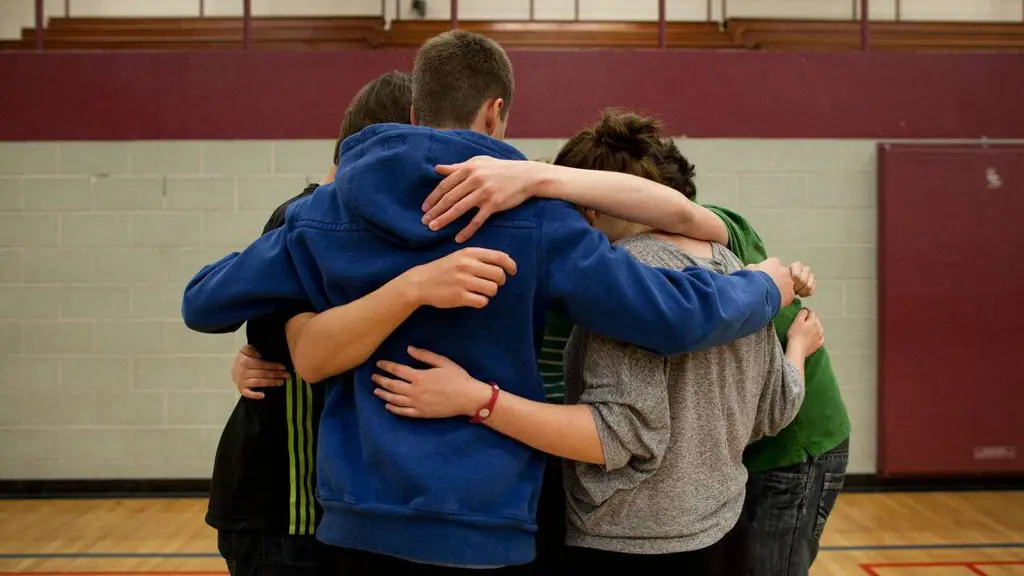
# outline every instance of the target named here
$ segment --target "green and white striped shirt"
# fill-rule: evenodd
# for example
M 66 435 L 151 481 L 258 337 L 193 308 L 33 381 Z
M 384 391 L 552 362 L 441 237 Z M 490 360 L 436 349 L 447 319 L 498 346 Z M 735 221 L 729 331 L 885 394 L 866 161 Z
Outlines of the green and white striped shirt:
M 563 353 L 572 330 L 573 326 L 565 317 L 553 310 L 547 313 L 541 351 L 538 360 L 539 371 L 545 390 L 546 400 L 551 403 L 561 404 L 564 400 L 565 390 L 563 363 Z

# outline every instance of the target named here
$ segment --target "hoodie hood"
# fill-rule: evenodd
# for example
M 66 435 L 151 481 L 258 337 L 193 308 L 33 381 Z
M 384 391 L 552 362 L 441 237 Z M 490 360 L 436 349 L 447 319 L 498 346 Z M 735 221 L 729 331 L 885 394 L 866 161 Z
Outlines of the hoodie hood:
M 503 142 L 479 133 L 467 130 L 444 130 L 397 124 L 377 124 L 369 127 L 345 140 L 341 151 L 335 189 L 342 208 L 363 222 L 369 230 L 393 243 L 410 247 L 424 247 L 450 241 L 472 217 L 472 213 L 439 231 L 432 231 L 422 223 L 424 201 L 442 179 L 435 169 L 437 165 L 459 163 L 481 155 L 513 160 L 526 160 L 525 156 L 515 148 Z

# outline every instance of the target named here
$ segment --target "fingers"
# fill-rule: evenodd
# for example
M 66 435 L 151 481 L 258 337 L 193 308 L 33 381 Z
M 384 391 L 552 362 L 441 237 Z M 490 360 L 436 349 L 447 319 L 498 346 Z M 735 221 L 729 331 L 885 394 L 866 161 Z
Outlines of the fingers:
M 265 397 L 265 393 L 255 391 L 248 388 L 240 388 L 239 390 L 242 396 L 254 400 L 260 400 Z
M 431 366 L 438 368 L 442 368 L 455 365 L 452 361 L 446 357 L 429 351 L 410 346 L 406 349 L 410 356 L 419 361 Z
M 239 354 L 253 358 L 260 358 L 262 357 L 258 351 L 254 346 L 248 344 L 239 349 Z
M 412 385 L 408 382 L 389 378 L 379 374 L 374 374 L 370 377 L 377 385 L 391 393 L 407 396 L 412 392 Z
M 445 165 L 435 165 L 435 171 L 443 176 L 447 176 L 453 173 L 458 170 L 461 164 Z
M 458 185 L 453 188 L 441 197 L 437 198 L 435 202 L 431 207 L 423 216 L 422 221 L 429 224 L 432 230 L 437 230 L 444 226 L 438 225 L 441 216 L 445 215 L 458 203 L 473 192 L 475 187 L 468 177 L 461 180 Z M 454 219 L 446 220 L 449 222 Z
M 504 269 L 498 266 L 485 263 L 475 259 L 464 262 L 461 272 L 472 276 L 479 279 L 483 279 L 494 283 L 500 286 L 505 284 L 506 280 L 506 273 Z
M 399 407 L 410 407 L 412 404 L 412 399 L 407 396 L 399 395 L 382 388 L 375 388 L 373 394 L 389 404 Z
M 462 295 L 462 302 L 459 306 L 477 309 L 485 308 L 489 303 L 489 297 L 470 292 L 464 292 Z
M 807 280 L 807 275 L 810 271 L 799 262 L 794 262 L 789 267 L 790 273 L 797 288 L 802 288 L 805 284 Z
M 398 377 L 406 381 L 410 381 L 416 377 L 416 375 L 419 371 L 407 366 L 388 361 L 378 361 L 376 365 L 378 369 Z
M 452 165 L 440 165 L 435 167 L 435 171 L 445 177 L 431 193 L 424 202 L 422 206 L 423 211 L 427 212 L 431 210 L 437 202 L 468 177 L 471 171 L 467 169 L 463 169 L 464 163 Z
M 813 295 L 816 289 L 816 279 L 812 274 L 808 283 L 805 288 L 806 296 L 810 296 Z
M 261 380 L 277 382 L 279 383 L 288 378 L 289 373 L 284 371 L 252 369 L 247 368 L 240 374 L 243 381 Z
M 801 322 L 805 322 L 809 319 L 810 309 L 804 308 L 798 312 L 795 320 Z
M 242 359 L 241 366 L 247 371 L 267 371 L 281 373 L 285 376 L 287 375 L 286 368 L 285 366 L 279 363 L 265 361 L 251 356 L 243 355 L 246 357 Z
M 492 214 L 491 210 L 485 207 L 481 207 L 478 211 L 476 215 L 464 229 L 458 233 L 455 239 L 456 243 L 463 243 L 469 240 L 483 225 Z
M 284 379 L 268 378 L 253 378 L 247 377 L 242 380 L 241 386 L 247 388 L 263 388 L 276 387 L 284 385 Z
M 490 298 L 496 296 L 499 288 L 498 284 L 492 281 L 483 279 L 476 277 L 469 277 L 462 280 L 462 287 L 469 292 Z
M 422 418 L 424 417 L 417 409 L 409 407 L 401 407 L 390 404 L 386 404 L 385 407 L 388 411 L 399 416 L 414 418 Z
M 425 215 L 424 219 L 429 221 L 429 228 L 434 231 L 439 230 L 457 220 L 470 210 L 478 206 L 481 202 L 480 195 L 474 194 L 469 179 L 460 186 L 442 199 L 430 212 L 437 212 L 437 216 Z M 454 204 L 442 210 L 442 206 L 450 202 Z
M 483 263 L 499 267 L 511 275 L 515 275 L 517 271 L 517 265 L 513 259 L 506 253 L 500 251 L 482 248 L 467 248 L 463 250 L 468 255 Z

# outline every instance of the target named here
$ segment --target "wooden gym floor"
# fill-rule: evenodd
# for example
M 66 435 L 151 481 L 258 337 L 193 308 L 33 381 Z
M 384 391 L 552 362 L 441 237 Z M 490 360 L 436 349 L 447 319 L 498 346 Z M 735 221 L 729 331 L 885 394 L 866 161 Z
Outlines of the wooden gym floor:
M 984 575 L 995 576 L 1024 575 L 1024 492 L 843 494 L 823 537 L 823 548 L 811 573 L 815 576 L 959 576 Z M 210 576 L 227 574 L 216 550 L 215 533 L 203 523 L 204 499 L 132 499 L 124 500 L 0 500 L 0 575 L 76 575 Z

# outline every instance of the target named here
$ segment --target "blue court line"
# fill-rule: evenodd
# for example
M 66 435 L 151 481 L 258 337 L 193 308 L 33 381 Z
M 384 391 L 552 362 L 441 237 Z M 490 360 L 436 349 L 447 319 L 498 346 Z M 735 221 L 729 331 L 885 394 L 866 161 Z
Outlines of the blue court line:
M 33 559 L 114 559 L 149 558 L 189 558 L 196 559 L 221 557 L 218 553 L 179 552 L 160 553 L 56 553 L 16 554 L 0 554 L 0 560 Z M 928 544 L 844 546 L 822 546 L 819 550 L 827 552 L 843 552 L 905 550 L 966 549 L 1024 549 L 1024 542 L 1005 542 L 998 543 Z

